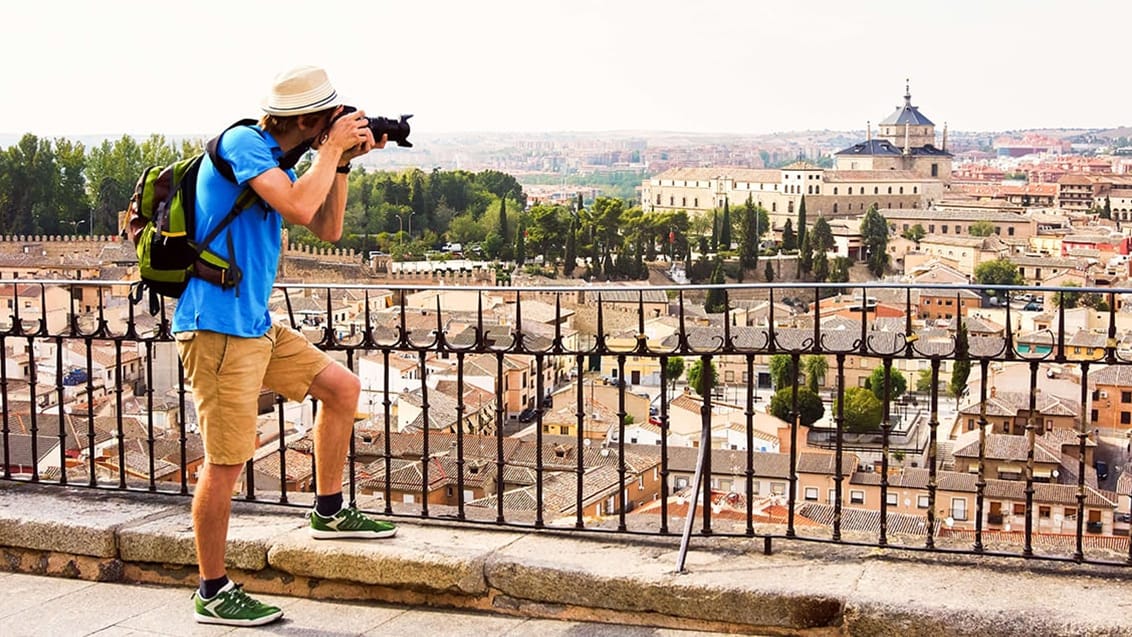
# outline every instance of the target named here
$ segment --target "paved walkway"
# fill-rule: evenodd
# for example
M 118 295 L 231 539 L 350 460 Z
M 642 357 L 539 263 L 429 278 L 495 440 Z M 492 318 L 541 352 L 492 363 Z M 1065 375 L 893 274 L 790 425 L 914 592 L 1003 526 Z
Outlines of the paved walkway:
M 104 583 L 0 572 L 0 588 L 3 592 L 0 608 L 0 633 L 7 637 L 34 637 L 96 635 L 100 637 L 176 635 L 280 635 L 332 637 L 351 635 L 379 635 L 383 637 L 517 637 L 531 635 L 542 637 L 688 637 L 721 634 L 646 627 L 558 621 L 437 609 L 408 609 L 382 604 L 331 602 L 260 594 L 255 595 L 286 610 L 283 620 L 258 628 L 235 628 L 198 624 L 192 619 L 191 591 L 182 588 Z

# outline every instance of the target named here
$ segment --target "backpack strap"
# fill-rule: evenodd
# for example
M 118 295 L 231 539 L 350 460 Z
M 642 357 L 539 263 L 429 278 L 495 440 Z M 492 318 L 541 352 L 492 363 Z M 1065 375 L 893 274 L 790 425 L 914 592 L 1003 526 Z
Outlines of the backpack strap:
M 218 172 L 231 182 L 236 183 L 234 172 L 229 162 L 220 157 L 219 152 L 219 146 L 220 140 L 224 133 L 234 128 L 241 126 L 255 126 L 258 122 L 253 119 L 241 119 L 229 126 L 219 135 L 209 140 L 206 145 L 206 151 Z
M 228 252 L 227 267 L 219 267 L 205 260 L 202 256 L 215 238 L 237 218 L 235 217 L 262 199 L 250 188 L 243 188 L 232 208 L 195 248 L 198 257 L 193 269 L 194 274 L 224 288 L 236 287 L 242 279 L 242 271 L 236 263 L 233 243 L 229 234 L 227 242 Z M 254 126 L 258 121 L 251 119 L 241 119 L 229 126 L 220 134 L 210 140 L 206 146 L 206 151 L 214 166 L 219 173 L 233 183 L 237 183 L 233 168 L 230 163 L 219 155 L 219 143 L 224 133 L 239 126 Z

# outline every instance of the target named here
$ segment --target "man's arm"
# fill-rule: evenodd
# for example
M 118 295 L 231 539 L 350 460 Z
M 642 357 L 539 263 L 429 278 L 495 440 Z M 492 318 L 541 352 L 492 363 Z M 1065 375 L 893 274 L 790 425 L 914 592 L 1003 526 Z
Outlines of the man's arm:
M 305 225 L 316 236 L 325 241 L 336 241 L 341 237 L 348 186 L 346 174 L 336 173 L 331 188 L 322 205 L 310 221 Z
M 319 146 L 312 165 L 300 178 L 292 182 L 286 172 L 279 168 L 272 169 L 251 179 L 249 183 L 259 196 L 288 222 L 309 227 L 321 240 L 334 241 L 340 237 L 346 198 L 346 180 L 336 172 L 338 166 L 375 148 L 384 146 L 385 139 L 379 144 L 375 144 L 363 113 L 357 110 L 337 120 Z

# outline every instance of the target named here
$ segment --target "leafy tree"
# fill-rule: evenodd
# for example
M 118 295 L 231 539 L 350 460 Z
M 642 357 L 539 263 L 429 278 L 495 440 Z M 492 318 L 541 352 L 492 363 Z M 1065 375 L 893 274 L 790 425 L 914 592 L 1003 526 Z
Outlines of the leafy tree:
M 859 387 L 852 387 L 845 390 L 844 397 L 844 409 L 842 413 L 845 427 L 848 431 L 860 433 L 874 431 L 878 429 L 883 417 L 883 404 L 874 394 L 867 389 Z M 840 403 L 835 401 L 834 414 L 838 413 Z
M 861 225 L 861 231 L 863 242 L 866 248 L 868 269 L 874 276 L 881 277 L 887 269 L 889 257 L 887 250 L 887 245 L 889 229 L 887 221 L 879 214 L 875 205 L 870 207 L 863 217 Z
M 807 355 L 803 360 L 803 367 L 805 371 L 806 381 L 806 387 L 815 393 L 818 393 L 820 387 L 819 383 L 823 380 L 828 370 L 828 362 L 825 356 L 819 355 Z
M 764 276 L 767 283 L 774 282 L 775 274 L 772 262 L 768 260 L 765 267 Z
M 995 227 L 992 222 L 985 220 L 980 220 L 971 224 L 968 231 L 971 236 L 980 237 L 988 237 L 995 234 Z
M 793 367 L 794 364 L 792 356 L 785 354 L 775 354 L 770 357 L 768 361 L 768 368 L 771 378 L 773 386 L 776 390 L 792 386 L 796 383 L 797 377 L 797 371 Z
M 1051 293 L 1051 301 L 1056 308 L 1064 305 L 1065 309 L 1070 309 L 1078 307 L 1083 297 L 1083 293 L 1076 291 L 1067 291 L 1063 292 Z M 1080 287 L 1079 284 L 1073 281 L 1064 283 L 1064 287 Z
M 928 393 L 933 389 L 931 369 L 921 369 L 918 373 L 916 383 L 916 392 Z
M 986 285 L 1007 285 L 1022 286 L 1024 280 L 1016 265 L 1004 257 L 995 260 L 985 261 L 977 266 L 974 271 L 975 282 Z
M 687 371 L 687 377 L 689 386 L 701 396 L 706 396 L 718 383 L 718 373 L 714 363 L 709 363 L 706 374 L 702 359 L 697 359 Z
M 799 421 L 802 426 L 809 426 L 821 419 L 825 412 L 825 408 L 819 396 L 808 388 L 804 387 L 798 387 L 797 392 Z M 771 414 L 780 419 L 789 422 L 793 422 L 793 407 L 794 387 L 783 387 L 773 394 L 768 409 Z
M 877 366 L 873 370 L 866 382 L 869 389 L 878 400 L 885 401 L 885 368 L 882 366 Z M 889 392 L 888 400 L 895 400 L 906 392 L 907 388 L 907 381 L 902 372 L 895 368 L 891 368 L 889 376 Z
M 966 388 L 971 366 L 969 351 L 968 332 L 964 320 L 960 319 L 956 334 L 955 349 L 955 362 L 953 366 L 948 388 L 950 394 L 956 397 L 956 405 L 958 409 L 960 399 Z
M 918 244 L 926 236 L 926 232 L 924 228 L 921 224 L 917 223 L 906 230 L 902 233 L 903 237 Z
M 526 198 L 522 191 L 522 185 L 511 175 L 493 170 L 484 170 L 475 175 L 474 180 L 475 184 L 500 199 L 510 196 L 514 196 L 520 205 L 520 210 L 525 206 Z
M 1100 213 L 1100 217 L 1106 219 L 1112 219 L 1112 212 L 1110 196 L 1106 195 L 1103 208 Z
M 666 377 L 671 384 L 673 391 L 675 390 L 676 383 L 683 374 L 685 369 L 685 361 L 683 357 L 678 356 L 668 357 L 665 365 Z

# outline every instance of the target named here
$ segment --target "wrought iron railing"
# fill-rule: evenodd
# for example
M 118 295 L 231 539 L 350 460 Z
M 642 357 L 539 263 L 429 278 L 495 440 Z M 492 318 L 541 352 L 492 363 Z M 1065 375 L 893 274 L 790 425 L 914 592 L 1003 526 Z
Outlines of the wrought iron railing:
M 1132 409 L 1132 388 L 1104 369 L 1124 369 L 1132 360 L 1124 334 L 1123 289 L 1024 288 L 1046 298 L 1045 312 L 1026 311 L 1010 300 L 1020 287 L 867 283 L 652 287 L 380 287 L 360 285 L 280 285 L 275 312 L 363 378 L 363 392 L 348 465 L 348 498 L 381 514 L 524 528 L 676 535 L 725 535 L 762 538 L 768 553 L 775 539 L 1132 565 L 1126 519 L 1131 493 L 1114 491 L 1128 448 L 1119 449 Z M 128 282 L 17 280 L 0 281 L 0 384 L 3 479 L 126 491 L 191 493 L 202 454 L 192 406 L 170 333 L 170 304 L 152 318 L 123 299 Z M 244 473 L 241 498 L 291 507 L 309 506 L 315 460 L 307 435 L 317 403 L 297 411 L 265 393 L 263 443 Z M 978 382 L 968 394 L 947 395 L 951 376 L 967 365 Z M 681 388 L 678 358 L 715 381 Z M 879 407 L 855 390 L 879 377 Z M 813 386 L 826 415 L 810 423 Z M 1099 478 L 1093 466 L 1103 455 L 1113 475 Z M 1001 391 L 997 384 L 1009 374 L 1018 392 Z M 767 376 L 779 376 L 778 392 L 766 387 Z M 1085 299 L 1094 307 L 1076 310 L 1065 307 Z M 1072 391 L 1048 384 L 1069 377 Z M 705 299 L 725 310 L 703 312 Z

